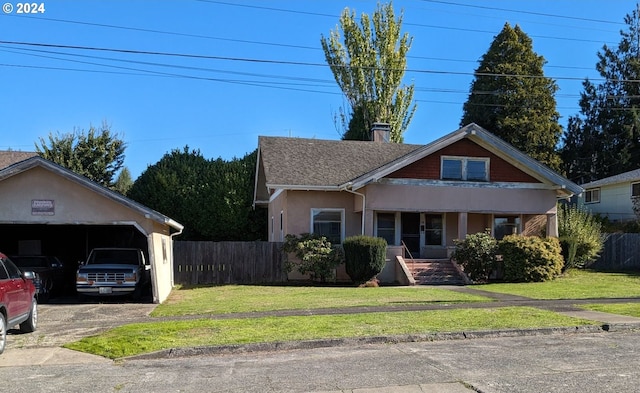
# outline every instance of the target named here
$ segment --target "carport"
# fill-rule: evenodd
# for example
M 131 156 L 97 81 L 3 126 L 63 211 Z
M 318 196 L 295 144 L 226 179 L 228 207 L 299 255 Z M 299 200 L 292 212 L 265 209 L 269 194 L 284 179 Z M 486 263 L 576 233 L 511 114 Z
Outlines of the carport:
M 173 286 L 173 237 L 181 233 L 183 226 L 175 221 L 118 193 L 101 186 L 61 166 L 37 156 L 24 157 L 24 153 L 0 152 L 0 251 L 6 254 L 54 255 L 58 257 L 68 266 L 76 267 L 78 261 L 84 261 L 91 249 L 97 247 L 135 247 L 143 250 L 151 268 L 153 303 L 160 303 L 166 299 Z

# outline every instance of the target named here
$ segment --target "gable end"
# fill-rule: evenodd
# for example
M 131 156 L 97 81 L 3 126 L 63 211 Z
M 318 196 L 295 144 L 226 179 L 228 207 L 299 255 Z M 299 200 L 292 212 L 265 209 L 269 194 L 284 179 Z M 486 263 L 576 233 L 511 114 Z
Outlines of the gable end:
M 490 182 L 508 182 L 539 183 L 539 181 L 496 155 L 468 139 L 462 139 L 447 146 L 403 168 L 388 175 L 384 178 L 397 179 L 411 179 L 440 180 L 441 166 L 441 156 L 453 156 L 483 158 L 489 158 L 490 162 L 489 166 L 490 170 L 489 175 Z

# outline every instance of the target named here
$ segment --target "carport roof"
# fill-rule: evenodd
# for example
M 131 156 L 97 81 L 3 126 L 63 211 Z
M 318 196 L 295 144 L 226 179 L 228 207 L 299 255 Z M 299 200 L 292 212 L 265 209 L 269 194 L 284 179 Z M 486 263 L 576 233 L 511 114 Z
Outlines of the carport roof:
M 160 213 L 105 187 L 51 161 L 45 159 L 37 155 L 32 156 L 4 167 L 1 165 L 4 161 L 0 161 L 0 177 L 0 182 L 11 177 L 35 167 L 41 167 L 91 190 L 107 198 L 112 200 L 140 213 L 145 217 L 169 226 L 177 231 L 182 231 L 184 227 L 179 223 L 168 217 Z M 0 160 L 2 159 L 3 154 L 0 154 Z

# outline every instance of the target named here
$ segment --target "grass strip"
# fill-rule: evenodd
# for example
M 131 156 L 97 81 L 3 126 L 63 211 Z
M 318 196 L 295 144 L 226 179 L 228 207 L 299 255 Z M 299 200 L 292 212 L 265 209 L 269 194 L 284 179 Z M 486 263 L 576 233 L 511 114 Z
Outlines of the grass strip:
M 640 303 L 616 303 L 614 304 L 590 304 L 580 305 L 579 307 L 583 309 L 608 313 L 628 316 L 640 318 Z
M 440 332 L 475 331 L 494 329 L 506 329 L 579 326 L 595 324 L 591 321 L 564 316 L 554 312 L 527 307 L 505 307 L 492 309 L 462 309 L 410 312 L 398 312 L 312 316 L 272 317 L 222 320 L 204 319 L 131 324 L 112 329 L 102 334 L 85 338 L 65 345 L 66 348 L 91 353 L 112 359 L 178 347 L 209 346 L 281 341 L 410 334 L 424 334 Z
M 396 306 L 432 303 L 451 303 L 492 301 L 492 299 L 480 296 L 471 295 L 430 287 L 390 287 L 368 288 L 344 287 L 319 287 L 229 285 L 225 286 L 186 288 L 174 289 L 168 299 L 157 307 L 151 314 L 152 317 L 160 317 L 190 315 L 204 315 L 249 312 L 304 309 L 357 307 L 362 306 Z
M 575 299 L 608 298 L 640 297 L 640 274 L 636 272 L 619 273 L 599 272 L 584 270 L 571 270 L 552 281 L 537 283 L 496 283 L 471 286 L 474 288 L 494 292 L 523 296 L 536 299 Z

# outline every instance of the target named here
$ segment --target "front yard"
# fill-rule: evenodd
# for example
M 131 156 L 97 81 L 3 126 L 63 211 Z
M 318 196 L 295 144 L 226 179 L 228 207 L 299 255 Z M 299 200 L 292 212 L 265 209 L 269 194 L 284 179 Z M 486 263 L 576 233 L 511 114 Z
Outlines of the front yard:
M 434 287 L 392 287 L 370 288 L 273 286 L 219 286 L 213 287 L 174 290 L 168 300 L 154 310 L 151 317 L 174 318 L 178 320 L 152 321 L 119 327 L 97 336 L 84 338 L 65 347 L 113 358 L 117 358 L 171 348 L 333 338 L 449 332 L 593 325 L 597 322 L 568 317 L 557 313 L 529 307 L 457 308 L 446 309 L 448 305 L 491 301 L 479 296 L 472 296 Z M 472 286 L 479 289 L 519 295 L 539 299 L 571 299 L 625 297 L 640 297 L 640 279 L 638 275 L 574 271 L 551 282 L 527 284 L 492 284 Z M 280 316 L 251 315 L 251 313 L 287 310 L 307 310 L 312 315 L 314 309 L 344 309 L 379 306 L 397 307 L 399 311 L 346 313 L 338 311 L 331 315 Z M 403 305 L 441 304 L 443 309 L 423 311 L 400 311 Z

